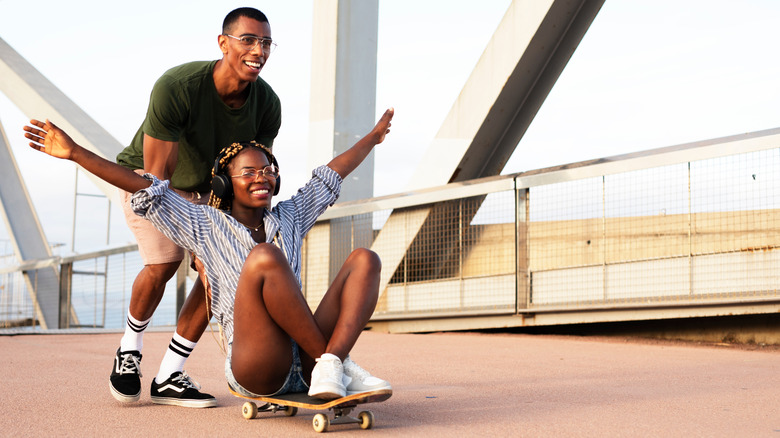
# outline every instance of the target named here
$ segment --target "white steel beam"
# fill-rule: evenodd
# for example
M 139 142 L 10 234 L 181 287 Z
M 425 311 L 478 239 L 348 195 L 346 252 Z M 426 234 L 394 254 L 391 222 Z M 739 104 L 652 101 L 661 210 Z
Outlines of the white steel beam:
M 410 181 L 408 191 L 499 174 L 511 155 L 603 4 L 605 0 L 514 0 L 511 4 Z M 412 225 L 404 215 L 391 214 L 372 246 L 383 260 L 383 271 L 380 280 L 380 292 L 384 293 L 388 283 L 416 238 L 422 233 L 435 207 L 416 211 Z M 397 243 L 398 229 L 404 229 L 403 246 Z M 439 240 L 446 241 L 448 236 L 440 235 Z
M 603 4 L 605 0 L 515 0 L 511 4 L 410 181 L 410 189 L 443 185 L 450 182 L 461 181 L 499 174 L 530 124 Z
M 0 209 L 17 258 L 20 263 L 27 260 L 42 259 L 51 257 L 51 251 L 29 195 L 20 173 L 2 124 L 0 122 L 0 173 L 2 180 L 0 187 Z M 37 319 L 43 329 L 52 328 L 59 328 L 61 311 L 58 268 L 52 266 L 25 271 L 24 276 L 27 288 L 31 295 Z
M 62 92 L 0 37 L 0 90 L 29 118 L 48 118 L 66 131 L 78 143 L 95 153 L 114 162 L 116 156 L 124 147 L 92 118 Z M 117 189 L 85 171 L 85 173 L 112 202 L 118 202 Z

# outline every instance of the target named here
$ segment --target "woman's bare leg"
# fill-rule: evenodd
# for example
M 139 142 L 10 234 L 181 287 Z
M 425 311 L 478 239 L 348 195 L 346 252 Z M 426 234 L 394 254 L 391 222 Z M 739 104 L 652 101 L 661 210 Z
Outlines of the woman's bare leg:
M 292 363 L 290 337 L 294 339 L 302 349 L 302 356 L 319 357 L 326 352 L 327 342 L 316 322 L 283 253 L 271 244 L 260 244 L 251 251 L 242 269 L 235 297 L 233 348 L 231 365 L 237 381 L 248 390 L 261 394 L 273 393 L 281 387 Z M 303 373 L 307 378 L 310 373 Z
M 376 253 L 364 248 L 358 248 L 350 254 L 323 298 L 314 314 L 314 318 L 321 332 L 328 341 L 326 351 L 337 356 L 343 361 L 352 348 L 368 322 L 375 309 L 378 297 L 378 290 L 381 267 L 381 261 Z M 314 365 L 314 358 L 302 355 L 304 370 L 310 371 Z

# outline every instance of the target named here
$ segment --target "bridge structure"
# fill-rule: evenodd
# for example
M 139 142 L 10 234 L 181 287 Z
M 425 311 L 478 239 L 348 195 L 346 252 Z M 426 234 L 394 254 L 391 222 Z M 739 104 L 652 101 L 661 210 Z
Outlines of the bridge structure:
M 513 175 L 500 174 L 604 3 L 600 0 L 512 1 L 435 137 L 428 146 L 405 194 L 373 199 L 373 157 L 369 158 L 344 185 L 341 202 L 328 211 L 310 234 L 305 247 L 304 293 L 315 304 L 347 254 L 355 247 L 372 247 L 383 260 L 380 304 L 371 324 L 393 332 L 540 325 L 733 314 L 765 314 L 780 311 L 776 273 L 776 200 L 767 194 L 743 208 L 695 205 L 713 188 L 711 160 L 733 160 L 737 154 L 748 154 L 750 163 L 769 163 L 763 155 L 777 147 L 780 133 L 773 130 Z M 339 153 L 351 144 L 353 138 L 373 127 L 376 102 L 376 50 L 378 1 L 330 0 L 314 3 L 312 71 L 309 157 L 314 163 Z M 32 297 L 36 321 L 44 328 L 64 328 L 76 318 L 72 304 L 72 266 L 80 257 L 63 260 L 52 256 L 3 132 L 2 209 L 19 263 L 6 271 L 22 272 Z M 77 141 L 103 157 L 114 157 L 122 146 L 0 38 L 0 90 L 26 114 L 55 114 Z M 655 206 L 655 198 L 643 191 L 643 181 L 660 171 L 673 194 L 658 205 L 673 205 L 666 215 L 618 206 L 628 195 Z M 114 190 L 97 180 L 96 185 L 112 198 Z M 104 251 L 100 257 L 135 249 L 131 248 Z M 729 277 L 719 266 L 738 266 Z M 184 279 L 178 279 L 183 300 Z M 587 198 L 591 207 L 579 205 Z

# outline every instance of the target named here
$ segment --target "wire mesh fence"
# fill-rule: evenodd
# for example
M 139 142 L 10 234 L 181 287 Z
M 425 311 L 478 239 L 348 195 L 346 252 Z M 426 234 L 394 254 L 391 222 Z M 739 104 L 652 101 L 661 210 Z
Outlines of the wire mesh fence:
M 302 290 L 314 310 L 344 261 L 355 248 L 370 248 L 381 256 L 383 266 L 375 320 L 558 311 L 574 313 L 594 309 L 714 305 L 780 301 L 780 148 L 780 132 L 724 141 L 722 145 L 692 145 L 672 150 L 650 151 L 590 165 L 571 166 L 451 185 L 422 192 L 335 205 L 311 230 L 303 245 Z M 69 326 L 122 327 L 132 284 L 141 264 L 136 250 L 74 262 L 71 282 Z M 34 282 L 20 272 L 0 273 L 0 325 L 36 325 Z M 167 291 L 162 306 L 155 314 L 154 325 L 175 325 L 175 292 Z
M 111 254 L 92 257 L 88 254 L 81 255 L 77 261 L 66 258 L 56 258 L 52 260 L 62 272 L 64 266 L 71 266 L 67 280 L 69 284 L 68 293 L 63 293 L 61 306 L 69 310 L 64 313 L 64 320 L 60 327 L 48 328 L 96 328 L 119 329 L 124 327 L 133 281 L 143 265 L 135 244 Z M 36 310 L 36 295 L 37 284 L 35 274 L 26 275 L 21 269 L 13 270 L 6 268 L 6 272 L 0 273 L 0 328 L 27 329 L 36 329 L 40 324 L 39 316 Z M 175 281 L 167 283 L 163 298 L 149 326 L 169 326 L 176 324 L 176 300 Z M 12 265 L 16 258 L 12 255 L 6 255 L 4 260 L 7 266 Z

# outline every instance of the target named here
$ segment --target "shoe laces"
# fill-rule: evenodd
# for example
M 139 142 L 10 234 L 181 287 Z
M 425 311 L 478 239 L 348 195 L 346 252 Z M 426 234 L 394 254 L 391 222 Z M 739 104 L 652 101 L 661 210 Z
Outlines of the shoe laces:
M 343 365 L 339 360 L 332 358 L 317 358 L 316 361 L 322 373 L 328 376 L 328 377 L 335 378 L 336 374 L 343 373 Z
M 198 382 L 194 381 L 184 370 L 177 376 L 172 378 L 172 382 L 178 383 L 183 387 L 188 388 L 192 388 L 198 390 L 202 389 Z
M 142 378 L 142 374 L 140 370 L 140 361 L 134 354 L 126 353 L 121 355 L 122 359 L 120 366 L 119 373 L 120 375 L 127 374 L 137 374 Z
M 362 381 L 371 376 L 371 374 L 360 366 L 355 362 L 350 359 L 346 359 L 344 363 L 344 372 L 354 379 Z

